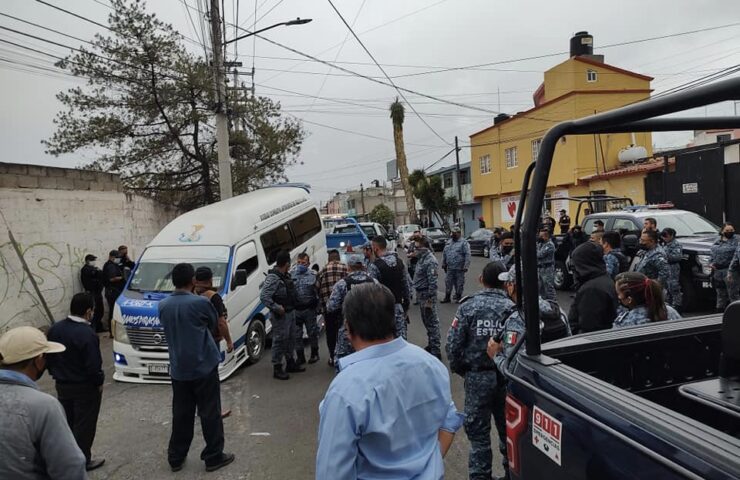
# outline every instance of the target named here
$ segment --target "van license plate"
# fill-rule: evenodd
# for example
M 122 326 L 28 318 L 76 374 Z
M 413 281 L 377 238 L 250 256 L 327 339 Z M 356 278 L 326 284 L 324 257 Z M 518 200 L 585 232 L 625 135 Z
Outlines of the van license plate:
M 167 364 L 149 364 L 148 366 L 149 374 L 162 374 L 169 375 L 169 365 Z
M 711 282 L 704 281 L 703 283 L 702 281 L 702 288 L 708 289 L 711 288 Z

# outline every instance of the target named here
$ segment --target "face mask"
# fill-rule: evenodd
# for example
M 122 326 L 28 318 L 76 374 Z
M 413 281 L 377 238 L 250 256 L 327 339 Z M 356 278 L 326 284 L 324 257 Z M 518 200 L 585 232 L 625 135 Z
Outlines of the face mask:
M 115 260 L 114 258 L 114 262 L 115 264 L 119 264 L 121 263 L 121 259 L 120 258 L 116 258 Z
M 724 232 L 723 235 L 725 238 L 730 239 L 734 237 L 735 233 L 734 231 L 726 231 L 728 232 Z
M 505 255 L 507 255 L 511 253 L 513 249 L 513 246 L 503 246 L 502 249 L 502 253 Z
M 649 250 L 649 248 L 646 244 L 640 243 L 638 247 L 639 247 L 640 250 Z
M 88 264 L 86 265 L 94 267 L 97 265 L 97 262 L 94 261 L 90 261 L 86 263 Z
M 538 243 L 545 243 L 546 240 L 544 238 L 540 237 L 537 240 Z
M 298 264 L 296 270 L 299 274 L 303 274 L 307 272 L 308 271 L 308 267 L 306 265 Z

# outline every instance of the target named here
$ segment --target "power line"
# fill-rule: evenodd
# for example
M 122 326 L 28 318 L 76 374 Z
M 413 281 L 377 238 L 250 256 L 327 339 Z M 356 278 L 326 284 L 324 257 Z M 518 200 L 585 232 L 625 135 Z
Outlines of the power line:
M 450 144 L 450 142 L 444 139 L 418 112 L 415 108 L 408 100 L 403 93 L 390 77 L 357 35 L 352 28 L 339 11 L 331 0 L 327 0 L 330 5 L 355 39 L 380 70 L 393 87 L 408 105 L 414 113 L 424 125 L 440 139 L 443 143 Z

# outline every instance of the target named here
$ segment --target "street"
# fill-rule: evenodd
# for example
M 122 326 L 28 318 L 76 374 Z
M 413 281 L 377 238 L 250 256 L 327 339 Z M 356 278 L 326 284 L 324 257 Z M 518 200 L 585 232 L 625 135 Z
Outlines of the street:
M 292 375 L 289 381 L 273 380 L 269 349 L 259 363 L 241 369 L 221 385 L 223 409 L 232 409 L 232 415 L 224 420 L 226 450 L 236 454 L 235 463 L 213 474 L 207 474 L 198 456 L 204 445 L 197 420 L 194 442 L 184 470 L 176 474 L 170 472 L 166 459 L 166 452 L 171 426 L 171 391 L 169 386 L 120 383 L 112 381 L 112 341 L 103 335 L 101 343 L 106 374 L 103 402 L 93 454 L 107 459 L 104 467 L 90 473 L 92 479 L 176 478 L 183 479 L 215 478 L 224 479 L 313 479 L 319 417 L 318 406 L 335 373 L 326 363 L 326 345 L 323 335 L 320 342 L 322 359 L 318 364 L 308 365 L 305 373 Z M 446 458 L 446 479 L 467 479 L 467 458 L 469 445 L 462 428 Z M 426 333 L 420 321 L 418 307 L 412 307 L 409 341 L 421 346 L 426 346 Z M 487 261 L 481 257 L 474 257 L 466 279 L 465 294 L 473 294 L 479 287 L 477 279 Z M 440 304 L 439 311 L 443 346 L 448 329 L 457 307 L 453 304 Z M 459 376 L 452 374 L 452 394 L 458 409 L 462 411 L 464 406 L 463 382 Z M 494 455 L 494 473 L 502 474 L 495 436 L 492 440 Z M 54 386 L 47 374 L 40 383 L 42 389 L 54 395 Z M 570 303 L 570 293 L 559 292 L 561 306 L 567 310 Z M 440 269 L 439 289 L 444 290 L 444 274 Z

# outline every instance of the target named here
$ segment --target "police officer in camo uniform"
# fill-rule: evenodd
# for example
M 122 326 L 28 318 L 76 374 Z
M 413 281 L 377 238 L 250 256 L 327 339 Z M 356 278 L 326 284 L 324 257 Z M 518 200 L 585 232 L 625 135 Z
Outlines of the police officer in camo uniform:
M 554 284 L 555 268 L 555 246 L 551 239 L 551 231 L 546 227 L 542 227 L 539 232 L 538 242 L 536 247 L 539 285 L 539 292 L 540 296 L 547 300 L 557 300 Z
M 407 338 L 407 326 L 404 305 L 408 308 L 411 296 L 411 284 L 406 268 L 395 252 L 387 252 L 387 240 L 382 236 L 377 236 L 372 239 L 371 244 L 374 259 L 367 267 L 368 274 L 373 278 L 388 288 L 394 295 L 396 302 L 395 307 L 396 337 Z
M 419 237 L 415 240 L 416 246 L 416 255 L 418 260 L 413 280 L 413 286 L 416 292 L 418 301 L 420 302 L 421 318 L 427 332 L 428 344 L 425 349 L 435 356 L 441 359 L 441 344 L 439 322 L 437 311 L 437 291 L 438 263 L 430 248 L 430 243 L 426 237 Z
M 668 285 L 670 273 L 669 265 L 664 250 L 658 243 L 658 234 L 656 230 L 644 230 L 641 235 L 640 240 L 639 247 L 644 253 L 641 259 L 635 268 L 635 271 L 642 273 L 651 279 L 658 281 L 664 290 Z
M 442 256 L 442 269 L 446 272 L 445 283 L 445 296 L 441 303 L 449 303 L 451 294 L 454 286 L 455 293 L 454 300 L 459 302 L 463 294 L 465 275 L 470 265 L 471 255 L 469 243 L 464 239 L 461 238 L 461 231 L 459 227 L 453 227 L 451 233 L 451 237 L 447 242 L 444 248 Z
M 290 254 L 284 250 L 277 253 L 275 267 L 268 272 L 260 294 L 260 301 L 270 310 L 271 316 L 273 342 L 272 347 L 272 361 L 274 369 L 273 377 L 277 379 L 284 380 L 290 379 L 288 373 L 303 372 L 305 368 L 297 364 L 294 358 L 294 348 L 296 326 L 295 313 L 296 296 L 294 283 L 288 272 L 290 265 Z M 284 370 L 283 363 L 284 356 L 287 362 Z
M 732 261 L 739 244 L 735 231 L 734 225 L 730 223 L 725 223 L 722 227 L 719 240 L 716 241 L 711 248 L 712 283 L 716 291 L 716 308 L 721 311 L 725 309 L 729 303 L 740 299 L 737 271 L 737 266 L 734 265 L 730 268 Z
M 661 233 L 661 238 L 663 242 L 663 248 L 669 267 L 669 275 L 667 281 L 666 290 L 667 294 L 666 298 L 666 302 L 675 308 L 680 308 L 682 304 L 682 295 L 680 283 L 680 275 L 681 269 L 680 264 L 683 258 L 683 253 L 681 244 L 676 239 L 676 231 L 668 226 Z
M 304 324 L 311 349 L 311 355 L 308 363 L 313 364 L 319 360 L 319 348 L 318 344 L 319 330 L 317 323 L 317 316 L 318 298 L 316 273 L 310 267 L 310 256 L 304 252 L 298 255 L 297 263 L 291 271 L 291 277 L 294 283 L 296 291 L 296 303 L 295 307 L 296 333 L 295 339 L 296 359 L 298 365 L 306 364 L 303 336 Z
M 465 402 L 465 417 L 464 427 L 471 444 L 468 467 L 470 479 L 490 480 L 492 476 L 491 422 L 493 416 L 499 439 L 499 448 L 502 454 L 506 469 L 506 430 L 504 414 L 505 388 L 505 377 L 498 372 L 495 363 L 487 354 L 487 346 L 490 338 L 494 337 L 497 326 L 501 325 L 517 308 L 503 289 L 503 283 L 498 276 L 507 271 L 501 262 L 491 262 L 486 265 L 479 279 L 483 287 L 481 291 L 469 298 L 459 307 L 448 334 L 446 346 L 446 350 L 451 370 L 464 378 Z
M 346 262 L 351 272 L 346 277 L 338 281 L 334 286 L 326 307 L 327 312 L 341 312 L 343 307 L 344 300 L 347 294 L 351 289 L 353 285 L 365 283 L 376 282 L 365 270 L 363 254 L 350 254 Z M 338 332 L 336 348 L 335 349 L 335 364 L 338 372 L 338 359 L 355 352 L 347 337 L 344 322 L 342 322 Z

